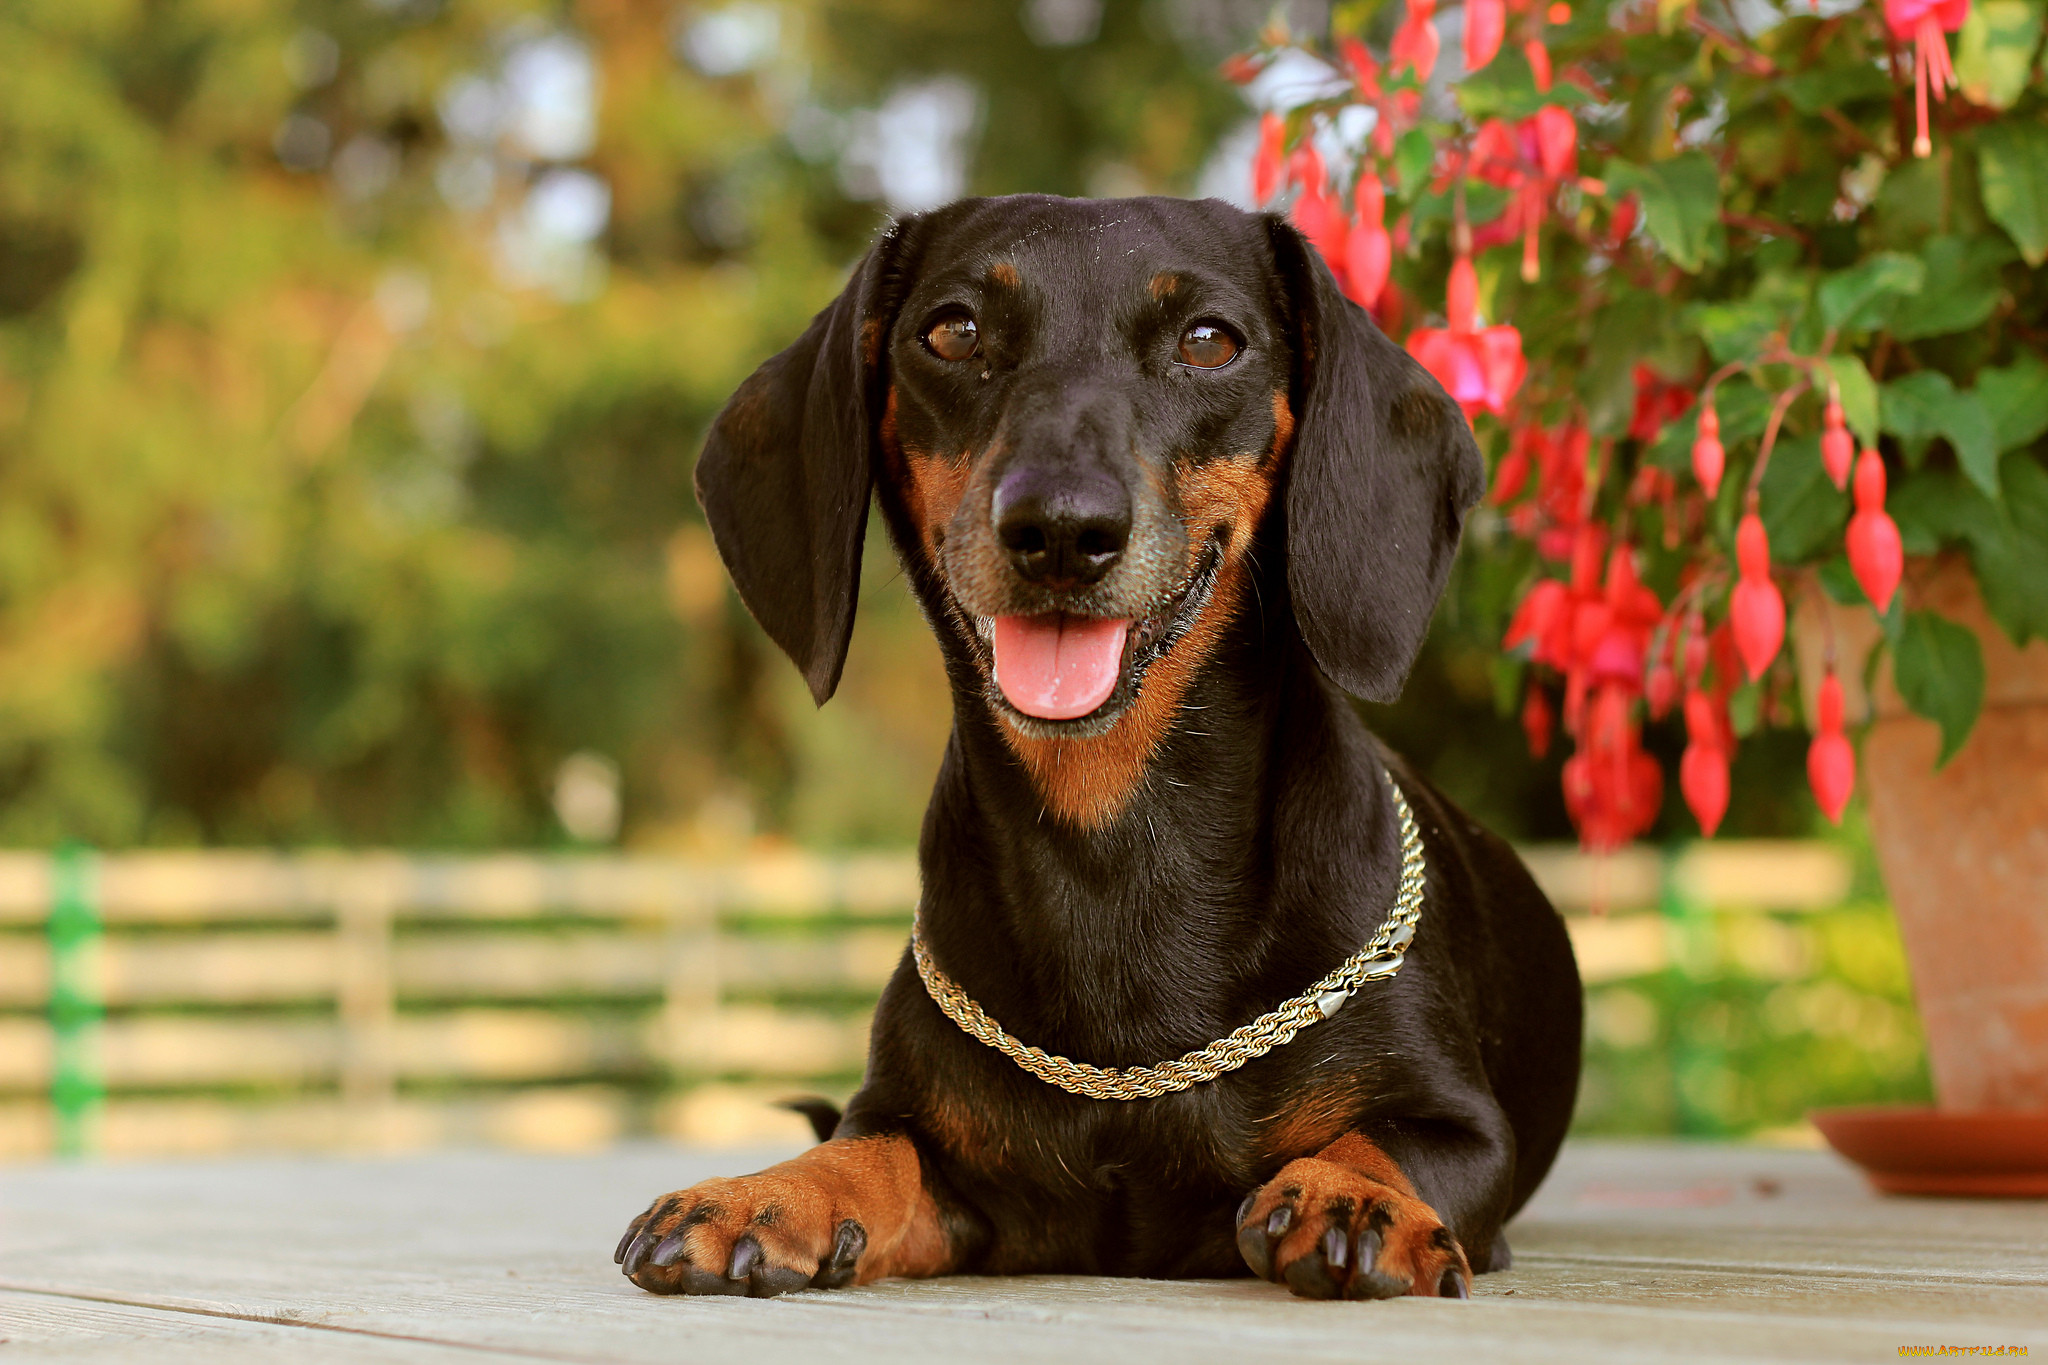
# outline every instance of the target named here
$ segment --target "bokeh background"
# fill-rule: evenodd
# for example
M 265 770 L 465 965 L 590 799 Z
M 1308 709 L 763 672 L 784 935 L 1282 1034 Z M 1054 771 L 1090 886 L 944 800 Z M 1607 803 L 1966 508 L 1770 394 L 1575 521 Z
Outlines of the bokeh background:
M 935 650 L 880 537 L 870 547 L 847 681 L 822 712 L 733 598 L 688 488 L 705 425 L 743 374 L 798 333 L 886 217 L 973 193 L 1248 195 L 1255 118 L 1303 74 L 1280 69 L 1239 90 L 1216 67 L 1276 14 L 1265 0 L 577 0 L 15 0 L 0 11 L 0 839 L 20 890 L 0 925 L 0 1150 L 93 1146 L 92 1125 L 128 1105 L 123 1151 L 333 1139 L 333 1124 L 178 1126 L 194 1104 L 261 1109 L 345 1095 L 351 1043 L 295 1068 L 121 1067 L 121 1027 L 163 1017 L 248 1027 L 187 1038 L 198 1053 L 333 1012 L 353 968 L 295 995 L 210 987 L 197 957 L 148 992 L 108 984 L 151 936 L 215 932 L 204 905 L 141 929 L 92 892 L 92 861 L 150 850 L 398 850 L 405 854 L 611 855 L 697 869 L 792 857 L 900 859 L 913 840 L 949 717 Z M 1925 1077 L 1895 934 L 1853 819 L 1830 903 L 1695 905 L 1665 889 L 1649 905 L 1661 946 L 1594 986 L 1586 1130 L 1787 1134 L 1811 1103 L 1924 1096 Z M 764 1063 L 687 1065 L 668 976 L 603 992 L 581 978 L 497 992 L 526 1010 L 644 1030 L 669 1017 L 669 1045 L 584 1052 L 487 1077 L 385 1066 L 384 1102 L 462 1094 L 598 1096 L 599 1120 L 405 1131 L 584 1143 L 643 1132 L 735 1134 L 766 1117 Z M 1500 629 L 1455 585 L 1406 701 L 1371 719 L 1484 821 L 1526 843 L 1569 840 L 1555 765 L 1527 757 L 1493 648 Z M 1746 743 L 1728 832 L 1783 841 L 1820 838 L 1795 735 Z M 858 972 L 811 991 L 762 987 L 755 1004 L 860 1014 L 873 993 Z M 745 1091 L 725 1128 L 692 1128 L 675 1105 L 710 1083 Z M 385 1013 L 403 1021 L 451 1004 L 386 970 Z M 1461 579 L 1513 571 L 1482 518 L 1460 564 Z M 790 1074 L 843 1093 L 858 1076 L 842 1051 Z M 1321 32 L 1327 8 L 1299 1 L 1276 11 L 1299 32 Z M 539 912 L 517 926 L 541 952 L 568 920 Z M 239 928 L 280 931 L 301 919 L 241 909 Z M 808 931 L 831 934 L 845 907 L 820 902 Z

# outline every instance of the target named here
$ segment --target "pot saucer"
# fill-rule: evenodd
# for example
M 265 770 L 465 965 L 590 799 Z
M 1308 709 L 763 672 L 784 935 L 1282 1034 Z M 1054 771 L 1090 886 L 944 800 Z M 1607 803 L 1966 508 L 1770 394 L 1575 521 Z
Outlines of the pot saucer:
M 2000 1111 L 1948 1112 L 1920 1106 L 1886 1106 L 1815 1110 L 1808 1117 L 1837 1152 L 1862 1167 L 1875 1188 L 1890 1194 L 1957 1197 L 2048 1198 L 2048 1111 Z

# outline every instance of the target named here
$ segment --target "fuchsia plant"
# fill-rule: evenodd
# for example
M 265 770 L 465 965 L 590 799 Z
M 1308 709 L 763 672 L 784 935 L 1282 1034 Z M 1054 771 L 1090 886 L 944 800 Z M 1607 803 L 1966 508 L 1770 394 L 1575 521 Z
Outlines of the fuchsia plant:
M 1534 753 L 1568 737 L 1563 795 L 1586 845 L 1610 849 L 1646 831 L 1660 812 L 1665 775 L 1641 742 L 1645 724 L 1683 724 L 1679 788 L 1704 833 L 1716 830 L 1731 802 L 1730 764 L 1742 735 L 1797 711 L 1786 652 L 1786 573 L 1799 565 L 1836 599 L 1877 613 L 1907 703 L 1942 723 L 1945 759 L 1967 736 L 1982 697 L 1982 659 L 1968 630 L 1901 602 L 1906 554 L 1967 554 L 1992 615 L 2017 642 L 2048 631 L 2047 364 L 2048 114 L 2040 76 L 2043 0 L 1901 0 L 1821 14 L 1806 0 L 1736 13 L 1718 4 L 1646 0 L 1612 7 L 1516 0 L 1464 0 L 1456 64 L 1446 59 L 1433 0 L 1339 5 L 1323 43 L 1273 29 L 1225 71 L 1249 82 L 1284 48 L 1309 51 L 1332 73 L 1317 99 L 1263 116 L 1253 186 L 1261 204 L 1283 204 L 1349 293 L 1446 386 L 1493 454 L 1492 518 L 1475 525 L 1474 553 L 1523 555 L 1527 566 L 1513 599 L 1481 604 L 1506 617 L 1503 650 L 1522 675 L 1521 717 Z M 1831 643 L 1807 768 L 1818 806 L 1839 822 L 1856 778 Z

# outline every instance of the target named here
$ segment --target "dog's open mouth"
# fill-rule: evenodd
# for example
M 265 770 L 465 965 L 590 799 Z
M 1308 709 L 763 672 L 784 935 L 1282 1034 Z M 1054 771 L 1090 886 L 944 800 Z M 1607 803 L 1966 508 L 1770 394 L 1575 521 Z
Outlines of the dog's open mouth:
M 1118 619 L 1060 612 L 986 618 L 981 623 L 983 635 L 991 647 L 994 689 L 1029 729 L 1038 721 L 1051 731 L 1092 733 L 1108 726 L 1136 694 L 1146 669 L 1177 643 L 1206 605 L 1222 556 L 1213 540 L 1204 550 L 1198 570 L 1162 596 L 1156 608 L 1142 619 Z

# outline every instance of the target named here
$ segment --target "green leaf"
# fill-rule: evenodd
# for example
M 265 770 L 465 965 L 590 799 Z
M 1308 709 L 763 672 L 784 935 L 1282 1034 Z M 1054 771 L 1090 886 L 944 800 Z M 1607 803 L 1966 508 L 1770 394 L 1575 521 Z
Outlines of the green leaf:
M 1610 193 L 1617 197 L 1633 191 L 1641 197 L 1646 230 L 1668 257 L 1687 273 L 1697 273 L 1718 254 L 1720 198 L 1719 173 L 1714 161 L 1704 153 L 1694 152 L 1642 166 L 1613 158 L 1607 163 L 1605 177 Z
M 1819 453 L 1818 434 L 1780 440 L 1774 448 L 1759 488 L 1760 513 L 1769 537 L 1773 558 L 1782 562 L 1800 562 L 1837 543 L 1849 513 L 1849 501 L 1827 475 Z
M 1761 718 L 1762 689 L 1758 682 L 1744 681 L 1729 695 L 1728 712 L 1730 727 L 1738 738 L 1747 738 L 1756 732 Z
M 2007 244 L 1994 236 L 1968 237 L 1947 236 L 1929 240 L 1922 253 L 1926 266 L 1925 283 L 1910 302 L 1898 301 L 1889 310 L 1886 326 L 1896 339 L 1911 340 L 1947 335 L 1976 327 L 1988 319 L 2005 293 L 1998 271 L 2013 256 Z
M 1946 765 L 1967 739 L 1981 709 L 1985 680 L 1980 643 L 1969 630 L 1927 610 L 1908 613 L 1894 651 L 1894 680 L 1902 697 L 1915 712 L 1940 725 L 1943 745 L 1936 766 Z
M 2004 452 L 2033 444 L 2048 428 L 2048 363 L 2031 352 L 2023 352 L 2011 366 L 1980 370 L 1974 387 L 1992 420 L 1999 451 Z
M 1522 700 L 1524 676 L 1528 668 L 1522 659 L 1504 654 L 1497 654 L 1493 658 L 1489 672 L 1494 709 L 1498 717 L 1506 719 L 1516 715 Z
M 1586 360 L 1578 375 L 1578 390 L 1586 407 L 1590 429 L 1599 435 L 1618 435 L 1627 428 L 1634 401 L 1633 367 L 1653 345 L 1666 315 L 1661 298 L 1647 292 L 1624 292 L 1596 314 Z
M 1683 322 L 1698 334 L 1717 364 L 1735 363 L 1754 356 L 1764 341 L 1783 325 L 1781 310 L 1770 302 L 1752 299 L 1737 302 L 1696 304 L 1685 311 Z
M 1932 554 L 1949 545 L 1961 543 L 1977 548 L 1998 545 L 2005 533 L 1998 505 L 1957 472 L 1943 469 L 1922 471 L 1906 479 L 1892 490 L 1885 507 L 1899 528 L 1907 553 L 1918 555 Z
M 1975 391 L 1958 391 L 1944 374 L 1925 369 L 1886 384 L 1881 393 L 1882 427 L 1898 436 L 1911 464 L 1917 464 L 1932 437 L 1945 438 L 1954 450 L 1961 470 L 1992 499 L 1999 497 L 1998 440 L 1991 414 Z
M 1820 564 L 1816 574 L 1818 581 L 1831 600 L 1843 606 L 1868 606 L 1868 599 L 1845 555 L 1838 555 Z
M 2003 515 L 1996 518 L 1997 534 L 1973 537 L 1972 559 L 1987 610 L 2016 644 L 2023 645 L 2032 637 L 2048 639 L 2048 468 L 2030 456 L 2016 452 L 2006 457 L 2002 466 L 2005 495 L 2002 501 Z
M 1804 114 L 1820 114 L 1828 110 L 1840 110 L 1857 100 L 1888 100 L 1893 92 L 1893 82 L 1874 65 L 1865 61 L 1834 64 L 1817 64 L 1784 82 L 1783 91 L 1795 109 Z
M 1395 145 L 1395 168 L 1400 194 L 1404 197 L 1413 197 L 1415 193 L 1427 180 L 1435 155 L 1434 144 L 1427 131 L 1416 127 L 1403 135 Z
M 1864 330 L 1883 324 L 1898 296 L 1918 294 L 1926 278 L 1926 266 L 1920 259 L 1898 252 L 1877 252 L 1850 269 L 1831 274 L 1820 286 L 1819 302 L 1823 324 L 1828 327 Z
M 1917 465 L 1932 439 L 1942 433 L 1942 410 L 1954 399 L 1955 391 L 1947 376 L 1937 371 L 1922 370 L 1885 384 L 1881 391 L 1881 427 L 1899 438 L 1910 464 Z
M 1992 499 L 1999 498 L 2000 490 L 1997 437 L 1990 415 L 1975 391 L 1956 392 L 1954 399 L 1943 410 L 1941 432 L 1949 441 L 1965 474 Z
M 1855 356 L 1831 356 L 1826 363 L 1838 389 L 1846 423 L 1861 444 L 1867 446 L 1877 444 L 1880 427 L 1880 403 L 1878 389 L 1862 361 Z
M 1545 103 L 1571 107 L 1592 102 L 1593 96 L 1571 81 L 1557 81 L 1546 91 L 1537 90 L 1533 72 L 1518 45 L 1511 43 L 1503 45 L 1495 58 L 1483 70 L 1466 76 L 1457 86 L 1458 103 L 1465 116 L 1476 121 L 1496 116 L 1517 123 L 1534 115 Z
M 1975 0 L 1957 40 L 1953 63 L 1964 97 L 1973 104 L 1994 109 L 2010 108 L 2027 86 L 2033 53 L 2041 32 L 2042 20 L 2037 7 L 2022 0 Z
M 2048 259 L 2048 127 L 2039 124 L 2008 121 L 1986 125 L 1979 135 L 1980 168 L 1984 206 L 1992 219 L 2008 233 L 2029 265 L 2038 266 Z

